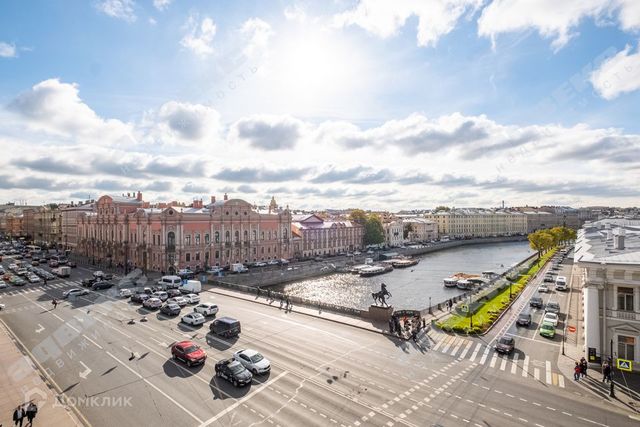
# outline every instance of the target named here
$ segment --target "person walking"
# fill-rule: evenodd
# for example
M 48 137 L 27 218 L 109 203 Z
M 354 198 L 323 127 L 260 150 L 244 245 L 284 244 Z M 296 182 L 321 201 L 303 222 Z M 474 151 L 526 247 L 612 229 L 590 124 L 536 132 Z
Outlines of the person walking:
M 603 377 L 602 382 L 606 383 L 607 382 L 611 381 L 611 367 L 609 363 L 607 362 L 605 362 L 603 366 L 602 373 L 603 371 Z
M 575 362 L 574 373 L 574 379 L 575 381 L 579 381 L 581 370 L 581 368 L 578 361 Z
M 28 406 L 26 411 L 26 415 L 29 423 L 29 427 L 33 426 L 33 420 L 35 419 L 38 409 L 36 405 L 31 401 Z
M 18 406 L 14 411 L 13 415 L 13 419 L 15 426 L 23 427 L 22 426 L 23 422 L 24 414 L 23 410 L 21 406 Z
M 58 303 L 56 299 L 54 298 L 52 301 L 52 302 L 54 309 L 57 308 Z
M 588 366 L 588 364 L 585 358 L 583 357 L 582 357 L 580 362 L 581 368 L 581 373 L 583 378 L 588 376 L 587 372 Z
M 392 334 L 394 333 L 394 323 L 392 318 L 390 318 L 388 322 L 389 326 L 389 333 Z

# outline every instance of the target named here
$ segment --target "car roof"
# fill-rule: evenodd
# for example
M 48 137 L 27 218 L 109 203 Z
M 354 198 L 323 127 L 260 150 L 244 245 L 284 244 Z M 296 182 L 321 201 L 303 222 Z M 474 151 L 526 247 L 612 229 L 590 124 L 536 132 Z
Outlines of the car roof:
M 184 340 L 186 341 L 182 341 L 175 344 L 175 346 L 184 348 L 187 347 L 194 345 L 198 345 L 192 341 Z
M 241 353 L 247 355 L 245 356 L 251 357 L 259 353 L 255 350 L 251 349 L 245 349 L 243 350 L 238 351 L 239 355 Z
M 238 320 L 234 318 L 228 317 L 224 316 L 226 317 L 222 317 L 216 320 L 220 321 L 218 322 L 229 323 L 233 323 L 238 322 Z

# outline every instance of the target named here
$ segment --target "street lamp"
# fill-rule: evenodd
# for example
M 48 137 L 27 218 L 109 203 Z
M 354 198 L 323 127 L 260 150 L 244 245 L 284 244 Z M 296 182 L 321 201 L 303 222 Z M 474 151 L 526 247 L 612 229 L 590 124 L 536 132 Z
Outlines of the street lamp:
M 467 307 L 468 312 L 470 317 L 470 328 L 473 328 L 473 313 L 471 309 L 471 293 L 469 293 L 469 301 Z
M 610 350 L 611 358 L 610 356 L 612 366 L 610 366 L 610 371 L 612 374 L 613 370 L 613 339 L 611 339 L 610 342 Z M 615 397 L 614 385 L 613 378 L 611 378 L 610 381 L 610 392 L 609 396 L 611 397 Z

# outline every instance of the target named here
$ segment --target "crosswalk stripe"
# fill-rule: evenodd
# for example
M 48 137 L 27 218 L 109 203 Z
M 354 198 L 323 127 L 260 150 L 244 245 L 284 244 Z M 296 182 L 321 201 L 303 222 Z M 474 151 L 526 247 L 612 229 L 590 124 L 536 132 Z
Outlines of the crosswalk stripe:
M 522 375 L 523 377 L 527 377 L 528 375 L 529 357 L 527 354 L 524 359 L 523 366 Z
M 500 370 L 503 371 L 505 370 L 507 361 L 509 359 L 505 356 L 503 356 L 502 359 L 500 366 Z
M 474 362 L 477 355 L 479 351 L 482 346 L 482 343 L 478 343 L 474 350 L 470 359 L 471 362 Z
M 490 362 L 490 367 L 493 368 L 494 368 L 497 360 L 497 354 L 498 353 L 494 352 Z
M 454 336 L 452 336 L 446 343 L 444 348 L 442 350 L 443 353 L 447 353 L 452 343 L 458 338 Z
M 546 369 L 546 377 L 545 379 L 547 384 L 551 384 L 551 365 L 550 361 L 546 361 L 545 365 Z
M 552 381 L 553 385 L 558 385 L 558 374 L 554 372 L 553 374 L 552 372 Z
M 450 337 L 445 337 L 447 338 L 440 339 L 436 344 L 433 349 L 434 351 L 439 349 L 439 348 L 443 343 L 445 341 Z
M 484 364 L 488 356 L 490 349 L 491 348 L 487 346 L 486 345 L 485 350 L 479 362 L 480 364 Z
M 560 388 L 565 388 L 564 376 L 560 374 L 558 376 L 558 384 Z
M 511 374 L 516 374 L 517 367 L 517 363 L 519 358 L 519 354 L 517 352 L 514 356 L 512 363 L 511 372 Z
M 535 380 L 539 381 L 540 379 L 540 372 L 539 368 L 535 367 L 537 368 L 534 368 L 534 376 Z
M 472 341 L 468 341 L 468 343 L 459 357 L 464 359 L 467 354 L 473 343 Z
M 455 356 L 456 352 L 457 353 L 461 346 L 465 341 L 465 340 L 461 338 L 454 348 L 450 354 L 451 356 Z

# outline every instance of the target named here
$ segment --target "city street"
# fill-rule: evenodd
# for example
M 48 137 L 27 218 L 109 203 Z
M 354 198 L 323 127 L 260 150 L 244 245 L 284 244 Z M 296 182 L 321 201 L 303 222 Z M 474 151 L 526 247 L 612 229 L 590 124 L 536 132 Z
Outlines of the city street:
M 436 340 L 431 349 L 419 349 L 415 344 L 341 324 L 209 292 L 200 293 L 203 302 L 215 302 L 220 308 L 219 316 L 233 316 L 242 322 L 242 334 L 236 339 L 227 340 L 208 334 L 210 320 L 196 329 L 179 323 L 179 317 L 170 318 L 99 290 L 52 308 L 51 298 L 62 299 L 62 293 L 92 273 L 85 269 L 75 269 L 70 279 L 0 290 L 0 302 L 6 306 L 0 316 L 45 368 L 69 400 L 95 426 L 157 425 L 162 426 L 185 425 L 355 426 L 496 425 L 566 426 L 571 425 L 632 426 L 639 422 L 616 408 L 606 408 L 593 397 L 581 395 L 571 381 L 559 375 L 555 366 L 560 339 L 547 340 L 534 333 L 540 313 L 534 313 L 534 324 L 525 333 L 509 325 L 506 332 L 516 335 L 516 353 L 508 357 L 498 356 L 491 348 L 491 335 L 483 340 L 432 333 Z M 240 389 L 215 376 L 214 363 L 248 347 L 256 350 L 272 361 L 271 374 L 254 377 L 251 385 Z M 171 359 L 170 344 L 185 339 L 194 340 L 209 353 L 205 366 L 190 368 Z M 564 296 L 551 293 L 548 298 L 556 297 L 563 304 Z M 192 311 L 189 305 L 181 313 Z

